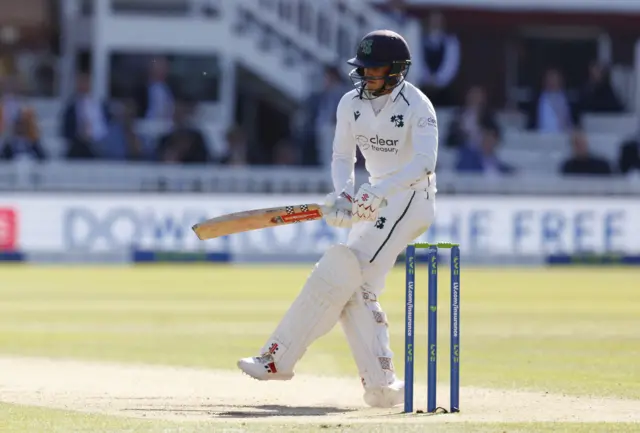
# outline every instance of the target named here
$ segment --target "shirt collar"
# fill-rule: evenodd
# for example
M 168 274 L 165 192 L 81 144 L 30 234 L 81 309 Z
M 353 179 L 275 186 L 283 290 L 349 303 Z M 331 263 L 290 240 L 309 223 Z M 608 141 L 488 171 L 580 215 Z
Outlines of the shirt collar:
M 394 103 L 400 98 L 403 98 L 406 102 L 407 100 L 405 91 L 407 83 L 403 81 L 400 85 L 393 89 L 392 93 L 391 94 L 391 102 Z
M 402 82 L 400 85 L 393 89 L 392 93 L 391 94 L 391 100 L 395 102 L 398 97 L 403 91 L 405 89 L 406 83 Z

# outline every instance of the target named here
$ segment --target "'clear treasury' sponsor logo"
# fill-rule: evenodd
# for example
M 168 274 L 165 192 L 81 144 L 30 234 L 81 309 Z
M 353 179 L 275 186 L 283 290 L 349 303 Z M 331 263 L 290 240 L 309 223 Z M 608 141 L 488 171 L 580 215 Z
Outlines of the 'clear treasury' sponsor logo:
M 361 150 L 365 151 L 371 149 L 375 151 L 382 152 L 388 152 L 397 153 L 398 151 L 397 147 L 399 140 L 386 139 L 377 135 L 375 137 L 369 138 L 362 135 L 356 136 L 356 140 Z

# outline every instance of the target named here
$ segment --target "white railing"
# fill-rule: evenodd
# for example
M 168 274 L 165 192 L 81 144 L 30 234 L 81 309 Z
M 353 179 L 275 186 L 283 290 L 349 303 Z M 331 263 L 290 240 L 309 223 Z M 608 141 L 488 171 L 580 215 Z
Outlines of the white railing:
M 622 0 L 615 1 L 607 0 L 583 0 L 579 1 L 571 0 L 483 0 L 480 5 L 477 0 L 410 0 L 409 2 L 412 6 L 429 7 L 439 8 L 445 5 L 452 8 L 468 8 L 496 10 L 537 11 L 567 12 L 578 11 L 582 13 L 589 12 L 624 13 L 631 13 L 640 11 L 640 4 L 634 1 Z M 375 0 L 377 4 L 386 0 Z
M 291 167 L 235 167 L 204 165 L 184 166 L 144 163 L 74 162 L 60 162 L 36 163 L 22 162 L 18 163 L 0 163 L 0 191 L 77 191 L 102 192 L 188 191 L 230 193 L 260 192 L 265 193 L 328 193 L 333 189 L 329 173 L 322 169 Z M 616 176 L 609 178 L 545 176 L 522 174 L 506 179 L 456 173 L 442 170 L 438 174 L 438 189 L 441 194 L 452 194 L 469 193 L 474 194 L 541 195 L 579 195 L 586 196 L 609 195 L 640 195 L 640 177 L 626 177 Z M 366 181 L 366 172 L 358 171 L 356 178 L 356 185 Z

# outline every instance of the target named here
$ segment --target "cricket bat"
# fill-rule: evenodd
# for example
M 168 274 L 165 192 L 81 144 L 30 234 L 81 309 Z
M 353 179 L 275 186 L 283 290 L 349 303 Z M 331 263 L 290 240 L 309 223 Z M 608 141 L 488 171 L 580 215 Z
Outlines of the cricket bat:
M 325 207 L 318 204 L 301 204 L 301 205 L 267 208 L 238 212 L 220 216 L 209 219 L 195 225 L 191 228 L 196 234 L 200 240 L 206 240 L 237 233 L 266 228 L 321 219 L 326 211 Z

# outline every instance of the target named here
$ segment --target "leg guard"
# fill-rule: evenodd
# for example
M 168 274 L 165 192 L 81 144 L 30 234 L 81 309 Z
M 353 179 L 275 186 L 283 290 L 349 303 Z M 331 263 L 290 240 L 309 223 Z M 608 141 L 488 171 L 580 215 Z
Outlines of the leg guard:
M 265 345 L 262 349 L 262 356 L 255 358 L 246 358 L 239 361 L 238 366 L 248 374 L 257 379 L 265 380 L 274 379 L 290 379 L 293 375 L 293 368 L 312 342 L 329 332 L 336 324 L 345 305 L 362 282 L 362 273 L 357 258 L 346 245 L 336 245 L 327 250 L 315 267 L 301 291 Z
M 376 407 L 392 407 L 403 402 L 403 383 L 396 380 L 392 359 L 393 353 L 390 348 L 388 325 L 386 317 L 375 295 L 365 289 L 356 291 L 343 310 L 340 321 L 359 371 L 362 383 L 365 389 L 365 401 L 368 405 Z

